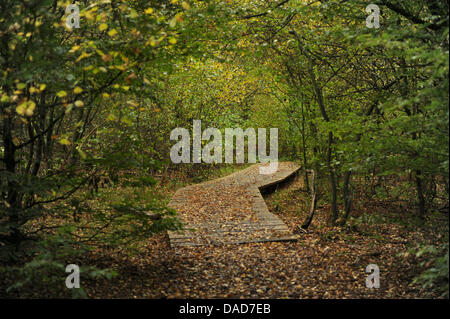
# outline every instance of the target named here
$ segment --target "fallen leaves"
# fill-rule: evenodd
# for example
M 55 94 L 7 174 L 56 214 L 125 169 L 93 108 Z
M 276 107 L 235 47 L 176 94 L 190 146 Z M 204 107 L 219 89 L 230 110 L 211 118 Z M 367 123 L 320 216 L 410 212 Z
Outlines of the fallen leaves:
M 384 223 L 364 226 L 357 229 L 327 226 L 326 220 L 328 207 L 319 207 L 314 221 L 306 233 L 302 232 L 297 242 L 274 242 L 195 247 L 171 248 L 166 234 L 161 234 L 139 243 L 139 253 L 130 254 L 121 249 L 96 248 L 81 260 L 73 261 L 80 264 L 117 269 L 119 276 L 110 280 L 84 281 L 88 296 L 92 298 L 309 298 L 437 298 L 438 294 L 410 283 L 421 269 L 417 260 L 413 254 L 405 254 L 410 246 L 427 240 L 436 241 L 437 235 L 425 228 L 414 230 L 407 229 L 397 224 Z M 298 191 L 299 178 L 286 188 L 266 197 L 266 202 L 271 212 L 276 204 L 279 208 L 277 214 L 291 230 L 301 225 L 308 211 L 307 207 L 308 195 Z M 209 210 L 197 202 L 212 197 L 199 194 L 191 200 L 192 214 L 199 218 L 206 218 L 206 214 L 214 214 L 216 208 L 224 209 L 229 195 L 232 199 L 239 191 L 239 185 L 233 190 L 229 190 L 220 201 L 210 201 L 213 209 Z M 380 267 L 380 289 L 368 289 L 365 285 L 365 267 L 372 262 Z M 227 217 L 243 216 L 244 211 L 225 210 L 224 221 Z M 207 194 L 213 194 L 215 188 L 211 188 Z M 237 206 L 247 204 L 242 200 Z M 194 193 L 197 186 L 191 186 Z M 334 234 L 333 238 L 328 237 L 330 233 Z
M 273 242 L 215 246 L 187 247 L 172 249 L 169 244 L 167 235 L 157 235 L 144 244 L 143 252 L 134 256 L 128 256 L 122 252 L 97 251 L 88 258 L 104 266 L 118 268 L 120 276 L 112 281 L 104 281 L 89 288 L 89 296 L 108 298 L 129 298 L 133 296 L 140 298 L 348 298 L 413 298 L 438 297 L 435 293 L 410 284 L 420 268 L 413 256 L 403 257 L 398 253 L 406 251 L 408 246 L 424 240 L 424 235 L 430 235 L 426 230 L 410 231 L 392 224 L 373 225 L 363 232 L 355 232 L 350 228 L 330 227 L 326 225 L 327 207 L 323 207 L 318 210 L 316 218 L 307 233 L 302 233 L 299 242 Z M 295 190 L 295 184 L 265 199 L 270 209 L 275 204 L 280 206 L 279 217 L 292 229 L 302 224 L 308 210 L 298 211 L 308 200 L 301 197 L 306 194 Z M 189 202 L 192 206 L 190 212 L 198 218 L 205 219 L 208 214 L 215 214 L 216 210 L 226 207 L 225 200 L 239 193 L 239 186 L 223 194 L 223 200 L 211 202 L 213 209 L 204 208 L 198 202 L 212 197 L 214 187 L 205 195 L 197 194 Z M 381 288 L 368 290 L 365 285 L 365 267 L 371 263 L 379 264 L 381 277 Z M 224 223 L 228 217 L 243 216 L 244 210 L 225 210 Z M 334 240 L 327 239 L 327 233 L 335 233 Z M 373 233 L 383 234 L 383 239 L 376 237 Z M 197 186 L 191 186 L 194 194 Z M 241 201 L 238 206 L 247 204 Z

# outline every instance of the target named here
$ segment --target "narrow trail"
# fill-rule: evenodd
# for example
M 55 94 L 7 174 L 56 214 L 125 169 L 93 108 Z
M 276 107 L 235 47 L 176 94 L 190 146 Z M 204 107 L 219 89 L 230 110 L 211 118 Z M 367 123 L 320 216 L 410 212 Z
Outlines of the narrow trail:
M 279 217 L 269 212 L 260 191 L 265 188 L 273 186 L 287 180 L 299 170 L 299 166 L 292 162 L 280 162 L 277 171 L 273 174 L 264 175 L 259 173 L 259 167 L 265 164 L 256 164 L 227 176 L 200 184 L 193 185 L 179 189 L 174 195 L 168 207 L 176 209 L 180 218 L 186 230 L 175 232 L 168 232 L 171 247 L 235 244 L 274 241 L 295 241 L 298 237 L 292 233 Z

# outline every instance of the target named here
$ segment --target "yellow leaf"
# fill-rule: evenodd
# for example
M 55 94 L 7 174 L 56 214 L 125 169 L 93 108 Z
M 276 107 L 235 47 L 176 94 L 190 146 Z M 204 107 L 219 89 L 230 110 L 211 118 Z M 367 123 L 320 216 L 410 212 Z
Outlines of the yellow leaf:
M 75 94 L 79 94 L 84 90 L 82 88 L 77 86 L 77 88 L 76 86 L 73 91 Z
M 108 24 L 104 23 L 102 23 L 101 25 L 100 23 L 99 29 L 100 31 L 104 31 L 104 30 L 108 29 Z
M 183 20 L 183 16 L 182 18 L 183 13 L 178 13 L 175 17 L 175 18 L 177 22 L 182 22 Z
M 46 84 L 41 84 L 39 88 L 40 92 L 41 91 L 45 90 L 46 86 Z
M 108 35 L 112 37 L 116 35 L 117 34 L 117 30 L 115 29 L 113 29 L 109 31 L 108 34 Z
M 74 103 L 76 107 L 83 107 L 84 105 L 83 101 L 79 100 L 76 100 L 78 101 L 74 101 L 76 102 Z
M 16 107 L 16 112 L 21 115 L 24 116 L 24 115 L 31 116 L 33 115 L 36 105 L 35 102 L 30 100 L 31 101 L 26 101 L 22 103 Z
M 59 91 L 57 94 L 57 96 L 61 98 L 67 96 L 67 92 L 63 91 Z
M 181 5 L 182 5 L 182 7 L 186 10 L 190 10 L 190 6 L 187 2 L 183 1 Z
M 152 36 L 147 42 L 146 44 L 148 45 L 149 43 L 152 47 L 156 46 L 156 42 L 154 37 Z
M 20 115 L 24 116 L 27 108 L 27 102 L 24 102 L 22 103 L 16 107 L 16 112 Z
M 111 96 L 107 93 L 103 93 L 103 98 L 107 99 L 108 98 Z
M 71 143 L 68 139 L 64 138 L 63 138 L 59 140 L 59 143 L 63 145 L 70 145 Z
M 107 55 L 104 55 L 101 57 L 104 62 L 108 62 L 112 60 L 112 56 L 109 54 L 105 54 Z
M 34 110 L 36 106 L 35 102 L 31 101 L 28 101 L 27 106 L 27 110 L 26 108 L 25 114 L 28 116 L 32 116 L 34 112 Z
M 85 52 L 84 52 L 77 58 L 76 62 L 78 62 L 83 59 L 91 56 L 93 54 L 89 54 Z
M 137 17 L 138 17 L 138 13 L 133 9 L 132 9 L 129 16 L 131 16 L 129 17 L 133 19 Z
M 170 37 L 169 39 L 169 43 L 174 44 L 178 41 L 173 37 Z
M 147 14 L 152 14 L 154 12 L 153 8 L 147 8 L 147 10 L 146 8 L 144 12 Z
M 78 45 L 76 45 L 72 47 L 71 50 L 68 51 L 71 53 L 75 52 L 80 49 L 80 46 Z

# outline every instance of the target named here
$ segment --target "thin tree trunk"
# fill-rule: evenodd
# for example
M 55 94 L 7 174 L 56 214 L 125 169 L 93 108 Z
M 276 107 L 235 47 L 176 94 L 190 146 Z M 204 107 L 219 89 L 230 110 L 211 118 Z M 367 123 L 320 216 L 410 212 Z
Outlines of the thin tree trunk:
M 337 187 L 335 173 L 331 164 L 332 160 L 333 132 L 329 130 L 328 139 L 327 164 L 328 169 L 330 177 L 330 181 L 332 194 L 331 219 L 331 223 L 334 225 L 338 217 L 337 202 Z M 318 105 L 320 110 L 323 117 L 326 122 L 330 122 L 330 119 L 326 111 L 321 87 L 319 85 L 316 80 L 313 67 L 314 67 L 314 63 L 311 57 L 306 53 L 306 52 L 302 52 L 307 56 L 308 60 L 308 71 L 311 81 L 313 85 Z M 300 47 L 301 47 L 300 41 L 299 43 Z
M 332 158 L 332 151 L 333 135 L 331 131 L 330 130 L 329 135 L 328 149 L 327 164 L 330 176 L 330 181 L 331 185 L 332 195 L 331 219 L 331 223 L 334 225 L 338 217 L 337 200 L 337 186 L 335 174 L 331 164 Z
M 20 212 L 20 204 L 19 195 L 17 189 L 17 182 L 11 179 L 7 181 L 6 201 L 8 209 L 8 214 L 10 226 L 10 232 L 7 239 L 16 244 L 17 249 L 21 239 L 19 212 Z M 12 138 L 13 124 L 10 118 L 4 119 L 3 132 L 3 139 L 4 151 L 3 160 L 7 172 L 13 174 L 16 172 L 16 150 L 17 150 Z
M 318 196 L 317 197 L 316 184 L 316 174 L 315 169 L 313 169 L 311 175 L 311 186 L 310 190 L 311 194 L 311 202 L 309 214 L 302 225 L 301 228 L 306 230 L 310 225 L 313 219 L 317 204 Z
M 344 214 L 342 222 L 343 226 L 346 222 L 351 210 L 352 198 L 351 194 L 350 189 L 351 171 L 349 170 L 345 173 L 343 189 L 344 195 Z
M 416 170 L 416 176 L 415 176 L 417 191 L 418 200 L 419 208 L 419 213 L 421 218 L 425 217 L 426 212 L 425 203 L 425 198 L 423 192 L 423 185 L 421 176 L 421 172 L 420 170 Z
M 306 152 L 307 152 L 306 146 L 305 133 L 305 121 L 304 110 L 303 101 L 301 101 L 302 121 L 302 144 L 303 152 L 304 172 L 304 180 L 306 188 L 309 192 L 310 189 L 308 173 L 307 167 L 308 167 Z

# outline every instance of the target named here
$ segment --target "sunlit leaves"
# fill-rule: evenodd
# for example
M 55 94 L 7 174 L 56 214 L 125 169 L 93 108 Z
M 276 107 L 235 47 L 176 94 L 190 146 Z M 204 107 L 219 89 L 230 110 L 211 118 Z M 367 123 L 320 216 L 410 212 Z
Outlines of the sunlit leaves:
M 181 4 L 183 8 L 183 9 L 188 10 L 190 10 L 190 5 L 185 1 L 184 0 Z
M 77 62 L 81 61 L 81 60 L 89 57 L 92 56 L 92 53 L 81 52 L 83 53 L 77 58 L 75 62 Z
M 79 50 L 80 48 L 80 46 L 78 45 L 76 45 L 72 47 L 69 51 L 69 53 L 73 53 Z
M 62 98 L 67 96 L 67 92 L 65 91 L 59 91 L 57 94 L 58 97 Z
M 83 101 L 79 100 L 78 100 L 74 102 L 74 105 L 77 107 L 83 107 L 84 105 Z
M 30 94 L 35 94 L 40 92 L 41 91 L 33 86 L 32 85 L 29 89 Z
M 25 116 L 32 116 L 36 107 L 36 103 L 34 101 L 30 100 L 20 103 L 16 108 L 16 112 L 20 115 Z
M 108 24 L 104 23 L 103 23 L 99 25 L 99 31 L 104 31 L 108 29 Z
M 112 30 L 108 31 L 108 35 L 111 37 L 114 37 L 118 33 L 116 29 L 110 29 Z
M 5 94 L 3 94 L 0 98 L 0 102 L 3 103 L 7 103 L 11 101 L 9 100 L 11 100 L 9 96 Z
M 78 87 L 75 87 L 73 91 L 75 94 L 79 94 L 83 92 L 83 89 L 82 88 L 77 86 Z
M 59 141 L 59 143 L 62 145 L 64 145 L 68 146 L 66 145 L 71 145 L 71 142 L 66 138 L 61 138 Z
M 173 28 L 176 26 L 177 20 L 175 17 L 173 18 L 169 21 L 169 25 L 172 29 Z

